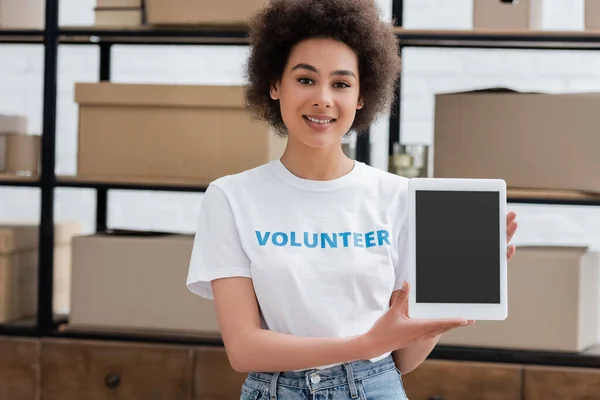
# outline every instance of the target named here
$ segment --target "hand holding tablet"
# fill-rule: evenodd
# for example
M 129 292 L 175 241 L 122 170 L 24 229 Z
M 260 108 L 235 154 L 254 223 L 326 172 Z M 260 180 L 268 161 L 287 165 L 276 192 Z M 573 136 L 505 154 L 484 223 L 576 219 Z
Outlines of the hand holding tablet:
M 410 318 L 419 319 L 455 318 L 473 320 L 502 320 L 507 318 L 507 240 L 506 187 L 504 180 L 488 179 L 413 178 L 409 182 L 408 204 L 409 222 L 410 279 L 411 285 L 408 310 Z
M 415 342 L 434 338 L 448 331 L 474 323 L 474 321 L 460 318 L 420 319 L 412 319 L 408 317 L 408 296 L 410 289 L 409 283 L 405 282 L 401 290 L 399 290 L 396 298 L 392 300 L 391 306 L 387 312 L 381 317 L 380 317 L 367 334 L 369 338 L 370 343 L 376 344 L 377 349 L 373 354 L 380 354 L 384 352 L 391 351 L 409 346 Z

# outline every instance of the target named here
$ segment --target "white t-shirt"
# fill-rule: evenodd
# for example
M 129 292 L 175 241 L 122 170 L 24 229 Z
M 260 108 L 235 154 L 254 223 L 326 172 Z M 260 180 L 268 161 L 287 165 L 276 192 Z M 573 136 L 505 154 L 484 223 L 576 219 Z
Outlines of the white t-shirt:
M 358 162 L 351 172 L 337 179 L 326 181 L 305 180 L 293 175 L 278 159 L 259 167 L 241 173 L 220 178 L 210 184 L 203 199 L 186 285 L 192 292 L 209 299 L 213 298 L 210 281 L 227 277 L 247 277 L 252 279 L 260 309 L 263 326 L 273 331 L 308 337 L 349 337 L 367 332 L 388 308 L 391 295 L 408 278 L 407 257 L 407 179 Z M 388 353 L 371 360 L 380 360 Z

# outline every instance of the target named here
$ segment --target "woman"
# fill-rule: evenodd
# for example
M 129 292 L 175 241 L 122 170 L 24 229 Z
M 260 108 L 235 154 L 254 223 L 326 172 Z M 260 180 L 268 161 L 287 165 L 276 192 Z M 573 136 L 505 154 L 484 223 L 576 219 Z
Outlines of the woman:
M 418 366 L 428 355 L 442 333 L 472 322 L 461 320 L 416 321 L 406 318 L 407 290 L 407 180 L 345 157 L 340 142 L 349 131 L 360 131 L 369 126 L 378 115 L 388 111 L 400 69 L 398 45 L 390 24 L 382 22 L 373 0 L 273 0 L 251 20 L 251 51 L 248 62 L 246 104 L 254 116 L 268 122 L 278 134 L 287 137 L 287 146 L 282 158 L 242 173 L 218 179 L 210 185 L 203 200 L 187 283 L 190 291 L 214 301 L 229 361 L 235 370 L 250 373 L 242 388 L 243 399 L 303 399 L 313 395 L 333 399 L 365 398 L 370 399 L 406 398 L 400 377 Z M 509 232 L 515 233 L 514 215 L 509 215 Z

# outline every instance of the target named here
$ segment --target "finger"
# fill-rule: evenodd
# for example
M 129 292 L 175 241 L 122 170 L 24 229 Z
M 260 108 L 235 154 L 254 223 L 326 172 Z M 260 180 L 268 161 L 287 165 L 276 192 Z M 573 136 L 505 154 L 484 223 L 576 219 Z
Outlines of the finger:
M 518 224 L 516 221 L 512 221 L 507 227 L 507 243 L 510 243 L 514 236 L 518 228 Z
M 398 291 L 397 296 L 392 305 L 392 307 L 395 307 L 404 308 L 407 306 L 408 302 L 408 297 L 409 289 L 410 287 L 408 282 L 406 281 L 405 280 L 402 286 Z
M 516 247 L 515 245 L 511 245 L 510 247 L 509 245 L 507 252 L 507 257 L 509 261 L 514 255 L 516 251 Z
M 511 211 L 507 213 L 507 225 L 516 220 L 517 215 L 515 211 Z
M 465 319 L 436 319 L 434 320 L 427 320 L 421 321 L 423 330 L 430 332 L 443 332 L 463 326 L 467 326 L 469 323 L 469 321 Z

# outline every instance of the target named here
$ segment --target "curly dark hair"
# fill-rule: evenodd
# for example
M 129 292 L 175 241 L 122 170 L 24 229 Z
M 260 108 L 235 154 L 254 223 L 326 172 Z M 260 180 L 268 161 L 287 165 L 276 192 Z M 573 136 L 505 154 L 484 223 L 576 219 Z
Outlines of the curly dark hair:
M 277 134 L 284 136 L 288 133 L 283 121 L 278 102 L 272 100 L 269 93 L 271 86 L 281 78 L 293 46 L 304 40 L 312 38 L 330 38 L 341 41 L 354 50 L 358 58 L 360 89 L 364 105 L 362 109 L 358 110 L 350 131 L 362 132 L 372 124 L 380 113 L 389 112 L 391 104 L 395 97 L 396 82 L 400 73 L 400 61 L 398 40 L 393 31 L 393 24 L 382 21 L 375 0 L 270 0 L 268 4 L 257 12 L 250 20 L 250 54 L 245 66 L 245 77 L 248 83 L 245 89 L 244 102 L 253 117 L 266 121 L 273 127 Z

